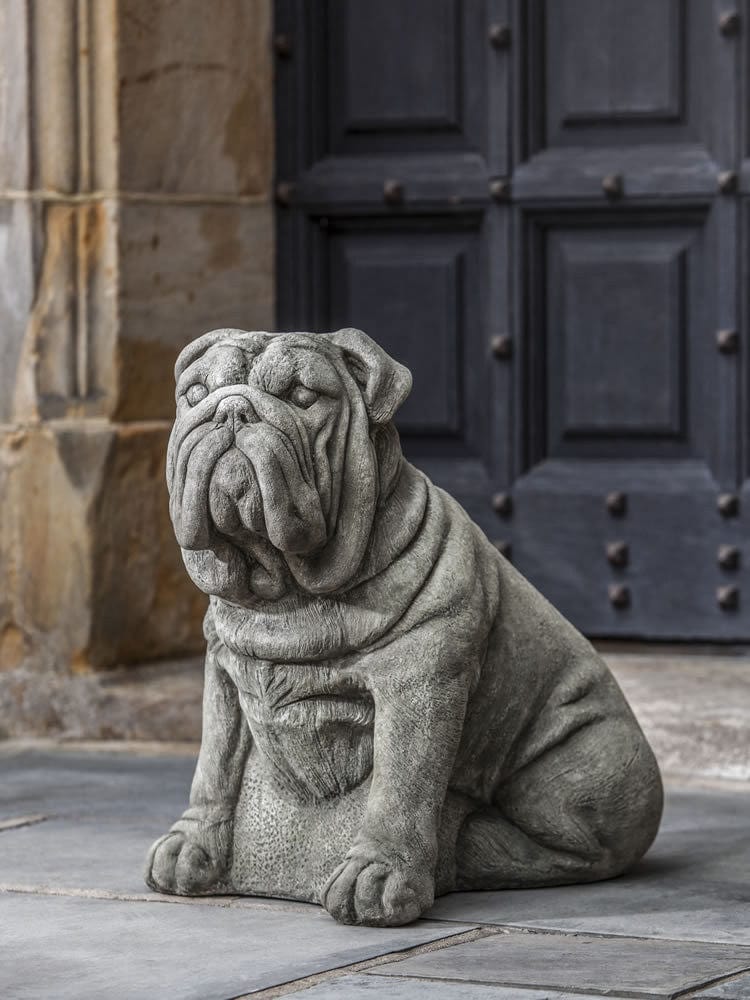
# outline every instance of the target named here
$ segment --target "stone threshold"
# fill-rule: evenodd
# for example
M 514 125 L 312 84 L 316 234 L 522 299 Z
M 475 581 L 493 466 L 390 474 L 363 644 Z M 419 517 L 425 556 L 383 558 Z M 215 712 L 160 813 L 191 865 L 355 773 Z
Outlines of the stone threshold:
M 747 783 L 750 788 L 750 756 L 747 751 L 747 735 L 750 730 L 750 652 L 743 650 L 697 650 L 693 647 L 632 645 L 617 642 L 597 644 L 629 700 L 656 753 L 664 775 L 671 783 L 712 786 L 717 783 L 740 789 Z M 110 753 L 192 755 L 197 752 L 200 736 L 203 675 L 201 656 L 81 675 L 48 678 L 46 696 L 54 708 L 55 729 L 35 732 L 33 716 L 0 718 L 0 733 L 4 724 L 6 740 L 0 742 L 0 754 L 21 746 L 27 734 L 36 738 L 33 745 L 75 749 L 105 749 Z

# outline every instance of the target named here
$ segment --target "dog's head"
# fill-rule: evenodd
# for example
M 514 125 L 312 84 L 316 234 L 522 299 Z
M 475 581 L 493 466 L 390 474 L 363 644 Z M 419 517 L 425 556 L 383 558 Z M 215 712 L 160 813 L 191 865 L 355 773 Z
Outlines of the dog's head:
M 190 574 L 201 589 L 240 604 L 281 597 L 286 591 L 290 574 L 300 588 L 313 593 L 331 593 L 345 586 L 362 562 L 384 478 L 383 455 L 390 456 L 388 476 L 393 477 L 394 454 L 400 458 L 391 418 L 411 389 L 411 375 L 360 330 L 348 329 L 329 334 L 284 333 L 273 334 L 225 329 L 206 334 L 184 349 L 175 365 L 177 414 L 170 440 L 167 471 L 172 522 Z

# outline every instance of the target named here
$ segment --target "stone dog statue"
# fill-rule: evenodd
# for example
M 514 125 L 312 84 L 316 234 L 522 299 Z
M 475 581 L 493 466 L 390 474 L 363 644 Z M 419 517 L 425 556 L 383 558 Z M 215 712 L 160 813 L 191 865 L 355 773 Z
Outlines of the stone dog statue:
M 187 811 L 151 849 L 145 879 L 154 890 L 179 894 L 246 893 L 320 901 L 339 922 L 395 926 L 413 921 L 444 891 L 544 886 L 604 879 L 620 874 L 642 856 L 656 835 L 662 808 L 662 786 L 654 756 L 614 679 L 591 645 L 501 556 L 457 503 L 403 458 L 392 417 L 411 389 L 411 374 L 362 332 L 351 328 L 328 334 L 246 332 L 226 329 L 208 333 L 184 349 L 177 362 L 177 416 L 169 445 L 168 476 L 172 520 L 189 574 L 211 598 L 204 625 L 207 642 L 203 738 Z

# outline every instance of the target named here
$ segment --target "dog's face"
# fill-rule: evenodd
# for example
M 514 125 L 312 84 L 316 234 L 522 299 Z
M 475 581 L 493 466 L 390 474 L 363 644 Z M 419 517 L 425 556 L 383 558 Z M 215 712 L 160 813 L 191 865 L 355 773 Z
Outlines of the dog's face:
M 361 560 L 369 536 L 380 484 L 372 433 L 387 425 L 411 387 L 411 375 L 359 330 L 343 330 L 333 334 L 274 334 L 219 330 L 201 337 L 182 352 L 176 366 L 177 415 L 170 441 L 168 463 L 171 517 L 189 571 L 201 589 L 239 603 L 278 598 L 287 590 L 289 572 L 302 588 L 327 593 L 343 585 Z

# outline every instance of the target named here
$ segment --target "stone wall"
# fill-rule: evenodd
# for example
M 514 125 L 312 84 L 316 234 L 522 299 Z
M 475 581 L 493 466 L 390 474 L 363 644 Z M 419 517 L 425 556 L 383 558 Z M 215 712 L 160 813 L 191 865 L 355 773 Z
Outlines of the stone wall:
M 184 572 L 169 522 L 163 467 L 173 403 L 173 361 L 184 343 L 214 326 L 273 327 L 272 87 L 271 0 L 5 0 L 0 5 L 0 202 L 0 735 L 67 731 L 64 707 L 69 690 L 95 691 L 100 670 L 197 651 L 204 603 Z

